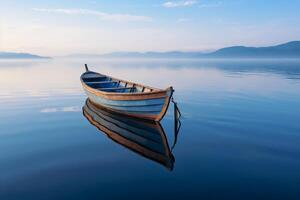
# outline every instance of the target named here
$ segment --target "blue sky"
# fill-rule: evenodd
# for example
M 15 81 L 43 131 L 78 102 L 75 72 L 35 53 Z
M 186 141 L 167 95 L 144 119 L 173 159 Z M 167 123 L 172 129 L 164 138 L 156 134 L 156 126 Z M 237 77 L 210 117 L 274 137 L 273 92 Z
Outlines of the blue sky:
M 255 46 L 266 46 L 294 40 L 300 40 L 300 1 L 296 0 L 179 0 L 173 1 L 151 0 L 111 0 L 107 1 L 97 0 L 34 0 L 3 0 L 0 4 L 0 51 L 7 51 L 28 52 L 52 56 L 76 53 L 102 53 L 114 51 L 167 51 L 171 50 L 194 51 L 198 50 L 208 51 L 226 46 L 238 45 Z

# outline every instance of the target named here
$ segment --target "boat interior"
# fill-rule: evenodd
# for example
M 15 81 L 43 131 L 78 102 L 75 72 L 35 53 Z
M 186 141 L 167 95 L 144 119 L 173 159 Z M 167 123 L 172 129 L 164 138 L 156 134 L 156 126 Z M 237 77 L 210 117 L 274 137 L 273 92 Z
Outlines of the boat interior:
M 82 79 L 85 83 L 87 85 L 92 88 L 102 91 L 107 92 L 128 93 L 136 93 L 151 92 L 156 90 L 156 89 L 149 87 L 129 82 L 117 79 L 89 71 L 84 74 L 83 73 Z

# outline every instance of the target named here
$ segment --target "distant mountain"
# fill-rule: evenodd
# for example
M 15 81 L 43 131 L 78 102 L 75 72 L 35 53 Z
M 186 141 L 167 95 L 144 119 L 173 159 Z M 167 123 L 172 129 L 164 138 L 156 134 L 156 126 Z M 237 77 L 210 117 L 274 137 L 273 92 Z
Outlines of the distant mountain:
M 51 57 L 45 57 L 31 54 L 27 53 L 23 53 L 7 52 L 0 52 L 0 59 L 48 59 Z
M 216 51 L 206 55 L 210 57 L 219 57 L 223 58 L 232 57 L 245 58 L 245 57 L 250 58 L 265 57 L 270 58 L 274 57 L 278 58 L 279 57 L 296 58 L 300 58 L 300 41 L 292 41 L 294 42 L 290 42 L 283 44 L 275 46 L 265 47 L 252 47 L 236 46 L 225 48 L 220 49 Z
M 255 47 L 235 46 L 223 48 L 209 53 L 205 53 L 197 51 L 193 52 L 172 51 L 166 52 L 116 52 L 105 54 L 75 54 L 67 56 L 68 57 L 93 58 L 300 58 L 300 41 L 293 41 L 275 46 L 265 47 Z

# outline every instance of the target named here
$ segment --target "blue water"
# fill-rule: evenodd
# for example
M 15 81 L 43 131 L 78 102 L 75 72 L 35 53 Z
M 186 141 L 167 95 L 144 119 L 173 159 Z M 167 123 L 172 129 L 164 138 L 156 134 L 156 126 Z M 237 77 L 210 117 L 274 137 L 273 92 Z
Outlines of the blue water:
M 244 61 L 222 60 L 217 61 L 203 60 L 126 60 L 120 61 L 98 60 L 73 60 L 56 59 L 41 61 L 12 61 L 8 60 L 0 62 L 0 200 L 15 199 L 107 199 L 111 198 L 138 199 L 278 199 L 300 199 L 300 61 L 281 60 L 277 61 L 266 60 L 262 61 L 248 60 Z M 172 152 L 175 159 L 174 166 L 172 170 L 121 145 L 108 137 L 89 122 L 82 114 L 82 108 L 85 104 L 86 97 L 80 85 L 79 76 L 84 70 L 83 64 L 88 62 L 91 70 L 160 88 L 172 85 L 175 89 L 175 98 L 182 113 L 181 126 L 176 145 Z M 173 106 L 161 122 L 170 147 L 174 140 L 174 129 Z

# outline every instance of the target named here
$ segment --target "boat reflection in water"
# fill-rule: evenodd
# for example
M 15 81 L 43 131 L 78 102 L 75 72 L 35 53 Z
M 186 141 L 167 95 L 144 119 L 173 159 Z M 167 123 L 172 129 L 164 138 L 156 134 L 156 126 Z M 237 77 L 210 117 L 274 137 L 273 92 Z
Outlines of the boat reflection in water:
M 175 159 L 169 146 L 167 138 L 165 134 L 164 130 L 159 122 L 146 121 L 134 118 L 125 117 L 121 115 L 116 114 L 97 106 L 91 102 L 87 99 L 85 104 L 83 108 L 83 114 L 91 124 L 98 128 L 98 129 L 104 133 L 111 139 L 117 143 L 145 157 L 163 165 L 169 170 L 173 170 Z M 179 128 L 178 126 L 175 130 L 175 137 L 177 137 Z M 174 138 L 174 143 L 178 140 Z M 178 124 L 177 120 L 174 124 Z M 173 143 L 172 148 L 173 150 L 174 145 Z

